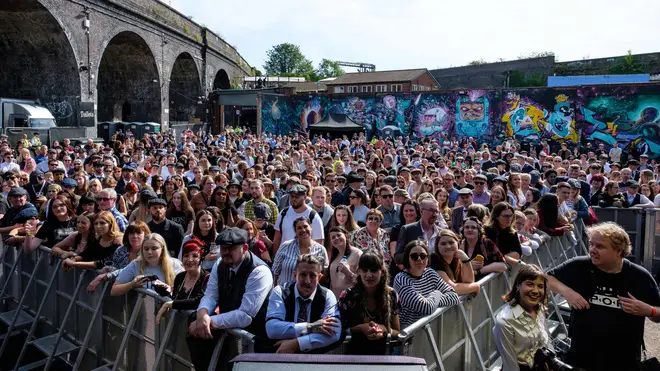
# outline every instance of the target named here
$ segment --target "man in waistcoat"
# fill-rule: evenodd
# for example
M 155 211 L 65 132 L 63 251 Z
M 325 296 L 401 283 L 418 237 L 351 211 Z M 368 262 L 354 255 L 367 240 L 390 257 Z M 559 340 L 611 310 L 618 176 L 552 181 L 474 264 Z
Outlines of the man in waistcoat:
M 268 266 L 260 259 L 252 254 L 248 248 L 248 236 L 246 231 L 231 227 L 220 232 L 215 243 L 220 246 L 221 258 L 213 266 L 204 295 L 197 310 L 196 317 L 189 327 L 188 345 L 192 362 L 197 370 L 207 370 L 215 347 L 224 329 L 239 328 L 255 335 L 257 342 L 266 337 L 265 324 L 266 313 L 268 306 L 268 298 L 273 286 L 273 278 Z M 216 369 L 222 369 L 236 350 L 230 347 L 236 343 L 228 339 L 225 343 Z M 217 306 L 220 314 L 214 314 Z
M 266 329 L 268 337 L 275 342 L 276 353 L 324 353 L 332 349 L 335 345 L 339 345 L 341 337 L 341 327 L 337 305 L 337 300 L 333 292 L 319 285 L 322 267 L 319 259 L 309 253 L 298 257 L 294 274 L 294 282 L 290 282 L 276 286 L 270 296 L 266 320 Z

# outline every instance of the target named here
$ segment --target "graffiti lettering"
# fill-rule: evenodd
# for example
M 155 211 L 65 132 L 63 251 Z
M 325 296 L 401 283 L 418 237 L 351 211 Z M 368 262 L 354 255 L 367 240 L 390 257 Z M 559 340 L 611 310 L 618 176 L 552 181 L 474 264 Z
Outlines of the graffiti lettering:
M 71 105 L 68 101 L 65 100 L 57 102 L 49 102 L 45 103 L 45 105 L 57 120 L 71 117 L 73 114 L 73 109 Z

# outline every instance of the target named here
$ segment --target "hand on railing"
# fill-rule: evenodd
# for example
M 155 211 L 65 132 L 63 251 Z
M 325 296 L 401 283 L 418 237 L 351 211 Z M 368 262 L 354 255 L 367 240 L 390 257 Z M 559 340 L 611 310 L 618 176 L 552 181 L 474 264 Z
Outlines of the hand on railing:
M 307 329 L 309 333 L 318 333 L 323 334 L 327 336 L 333 336 L 336 332 L 335 327 L 339 323 L 336 317 L 325 317 L 307 325 Z
M 105 273 L 98 275 L 95 279 L 91 281 L 87 288 L 88 293 L 94 293 L 99 284 L 101 284 L 103 281 L 106 275 Z
M 160 309 L 157 314 L 156 319 L 156 324 L 159 325 L 162 317 L 168 314 L 172 307 L 172 301 L 168 302 L 163 303 Z
M 210 339 L 212 338 L 211 329 L 211 321 L 210 316 L 205 312 L 203 316 L 198 316 L 196 320 L 191 323 L 189 327 L 189 332 L 191 336 L 203 338 Z

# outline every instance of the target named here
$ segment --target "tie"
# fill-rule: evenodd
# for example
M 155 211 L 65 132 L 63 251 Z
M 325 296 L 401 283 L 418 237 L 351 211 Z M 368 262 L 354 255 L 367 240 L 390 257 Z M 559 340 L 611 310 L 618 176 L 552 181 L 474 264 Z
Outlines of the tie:
M 232 269 L 231 271 L 230 269 L 228 277 L 228 281 L 232 281 L 235 275 L 235 273 Z
M 297 317 L 296 323 L 304 323 L 308 322 L 307 315 L 308 307 L 311 300 L 309 299 L 304 299 L 298 296 L 299 310 Z

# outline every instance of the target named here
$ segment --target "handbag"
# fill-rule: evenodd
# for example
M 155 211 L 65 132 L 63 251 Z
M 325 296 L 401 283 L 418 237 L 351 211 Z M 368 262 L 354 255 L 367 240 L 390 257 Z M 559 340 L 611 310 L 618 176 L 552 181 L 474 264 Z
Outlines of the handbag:
M 645 345 L 644 340 L 642 343 L 642 360 L 640 364 L 640 371 L 660 371 L 660 361 L 655 357 L 649 357 Z
M 585 224 L 589 226 L 592 225 L 597 224 L 599 220 L 595 213 L 595 212 L 591 206 L 589 206 L 588 209 L 589 214 L 587 218 L 584 219 Z

